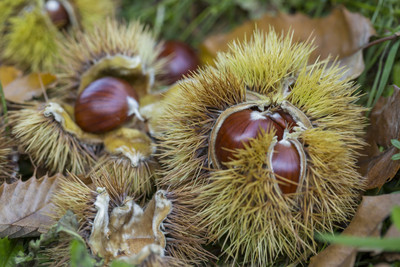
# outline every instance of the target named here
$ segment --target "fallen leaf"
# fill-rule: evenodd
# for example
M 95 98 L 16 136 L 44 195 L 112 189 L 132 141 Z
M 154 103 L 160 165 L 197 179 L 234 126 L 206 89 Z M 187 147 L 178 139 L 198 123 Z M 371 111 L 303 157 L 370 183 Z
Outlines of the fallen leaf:
M 400 205 L 400 194 L 385 194 L 387 195 L 369 196 L 364 196 L 353 219 L 347 228 L 343 231 L 343 235 L 362 237 L 367 237 L 373 235 L 380 226 L 380 225 L 390 214 L 393 206 Z M 353 266 L 357 252 L 357 248 L 337 245 L 331 245 L 317 255 L 311 258 L 309 267 L 316 267 Z
M 16 67 L 10 66 L 1 65 L 0 68 L 0 81 L 3 87 L 7 86 L 10 83 L 16 79 L 22 76 L 22 71 L 15 68 Z
M 387 262 L 400 261 L 400 253 L 394 253 L 384 252 L 381 250 L 379 251 L 374 251 L 373 255 L 374 257 L 380 254 L 381 254 L 382 259 Z M 400 238 L 400 232 L 397 226 L 396 226 L 394 222 L 393 223 L 386 232 L 384 236 L 384 238 Z M 393 215 L 393 210 L 392 212 L 392 217 Z M 393 222 L 393 217 L 392 220 Z
M 384 236 L 386 238 L 400 238 L 400 232 L 398 228 L 394 225 L 391 225 Z
M 42 95 L 44 90 L 51 85 L 56 81 L 56 76 L 49 73 L 31 73 L 26 75 L 11 82 L 4 87 L 4 92 L 6 100 L 11 101 L 17 103 L 23 103 L 26 101 L 30 100 L 34 97 Z
M 20 180 L 11 184 L 4 183 L 0 188 L 0 237 L 18 238 L 36 236 L 47 231 L 49 227 L 53 222 L 49 216 L 52 204 L 50 202 L 53 193 L 56 188 L 58 183 L 58 179 L 62 175 L 56 175 L 51 177 L 45 176 L 39 179 L 33 177 L 26 181 Z
M 364 65 L 361 47 L 367 43 L 371 35 L 376 34 L 371 23 L 368 19 L 357 13 L 352 13 L 343 7 L 339 7 L 326 17 L 313 19 L 303 14 L 296 14 L 292 15 L 288 14 L 280 13 L 275 16 L 265 15 L 259 19 L 246 22 L 231 32 L 226 34 L 219 34 L 208 37 L 202 44 L 200 48 L 202 60 L 206 63 L 211 63 L 211 59 L 215 58 L 218 52 L 227 52 L 229 43 L 234 40 L 242 41 L 252 35 L 255 28 L 268 33 L 272 26 L 276 32 L 288 33 L 292 29 L 294 42 L 309 42 L 311 39 L 316 48 L 311 55 L 309 62 L 312 63 L 319 57 L 324 60 L 330 56 L 334 59 L 338 57 L 340 66 L 347 66 L 344 76 L 354 78 L 360 75 L 364 69 Z
M 362 153 L 364 156 L 359 159 L 359 171 L 367 180 L 367 185 L 368 189 L 380 187 L 388 180 L 392 179 L 396 174 L 400 168 L 400 160 L 391 160 L 391 158 L 394 154 L 399 153 L 399 150 L 391 144 L 391 139 L 400 139 L 400 88 L 394 85 L 394 91 L 391 97 L 381 97 L 373 109 L 370 115 L 370 125 L 367 130 L 366 140 L 368 145 Z M 381 153 L 378 147 L 383 147 L 385 150 Z

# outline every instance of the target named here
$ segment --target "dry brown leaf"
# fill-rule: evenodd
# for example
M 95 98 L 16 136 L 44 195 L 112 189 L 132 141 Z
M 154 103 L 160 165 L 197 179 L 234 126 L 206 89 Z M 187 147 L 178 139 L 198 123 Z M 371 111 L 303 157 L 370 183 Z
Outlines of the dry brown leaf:
M 26 181 L 20 181 L 10 184 L 3 184 L 0 188 L 0 238 L 7 236 L 10 238 L 14 238 L 38 236 L 40 234 L 46 232 L 48 228 L 53 222 L 49 216 L 51 207 L 50 201 L 57 186 L 60 175 L 56 175 L 51 177 L 45 176 L 39 179 L 33 177 Z
M 344 6 L 336 9 L 327 17 L 313 19 L 303 14 L 296 14 L 292 15 L 280 13 L 275 16 L 266 14 L 260 19 L 246 22 L 231 32 L 226 34 L 219 34 L 208 37 L 203 43 L 201 47 L 201 59 L 207 63 L 211 63 L 211 60 L 216 57 L 217 52 L 224 52 L 228 50 L 228 45 L 231 41 L 236 40 L 243 41 L 246 35 L 248 39 L 256 28 L 265 32 L 269 32 L 271 25 L 278 32 L 282 32 L 286 33 L 293 29 L 293 40 L 297 42 L 306 42 L 314 39 L 314 44 L 316 49 L 311 56 L 309 62 L 312 63 L 319 57 L 325 59 L 330 55 L 334 58 L 338 57 L 340 65 L 347 66 L 347 71 L 344 76 L 354 78 L 360 75 L 364 68 L 364 64 L 360 48 L 368 42 L 370 36 L 376 33 L 368 19 L 357 13 L 349 12 Z
M 367 180 L 368 189 L 380 187 L 388 180 L 392 179 L 396 174 L 400 168 L 400 160 L 392 161 L 391 157 L 400 151 L 391 144 L 391 139 L 400 139 L 400 88 L 394 85 L 394 91 L 392 96 L 388 97 L 381 97 L 373 109 L 370 116 L 370 126 L 368 127 L 366 139 L 369 146 L 362 152 L 364 155 L 359 161 L 360 172 Z M 382 153 L 379 150 L 380 146 L 386 149 Z
M 0 81 L 3 87 L 7 86 L 10 83 L 16 79 L 22 76 L 22 71 L 15 68 L 16 67 L 10 66 L 1 65 L 0 68 Z
M 381 257 L 384 261 L 389 262 L 400 261 L 400 253 L 394 253 L 396 252 L 389 253 L 391 252 L 386 252 L 378 251 L 378 254 L 381 254 Z M 393 224 L 392 224 L 387 231 L 384 236 L 384 238 L 400 238 L 400 232 L 397 226 Z M 374 256 L 376 255 L 375 253 Z
M 4 91 L 6 100 L 11 101 L 17 103 L 23 103 L 26 101 L 30 100 L 34 97 L 42 95 L 44 88 L 48 87 L 56 81 L 56 76 L 49 73 L 31 73 L 13 81 L 4 87 Z
M 387 195 L 371 196 L 364 196 L 362 201 L 353 219 L 347 228 L 341 234 L 360 237 L 367 237 L 373 235 L 380 226 L 381 223 L 390 215 L 392 207 L 395 205 L 400 205 L 400 194 L 385 194 Z M 355 258 L 357 252 L 357 248 L 337 245 L 331 245 L 317 255 L 311 258 L 309 267 L 316 267 L 353 266 Z

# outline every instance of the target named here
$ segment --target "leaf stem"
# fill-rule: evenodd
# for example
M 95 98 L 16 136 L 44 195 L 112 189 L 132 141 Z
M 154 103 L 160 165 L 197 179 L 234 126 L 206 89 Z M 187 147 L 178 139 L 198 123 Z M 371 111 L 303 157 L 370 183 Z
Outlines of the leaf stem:
M 400 32 L 397 32 L 393 34 L 393 35 L 378 39 L 366 44 L 359 49 L 359 50 L 363 50 L 370 47 L 383 42 L 391 40 L 394 40 L 400 37 Z

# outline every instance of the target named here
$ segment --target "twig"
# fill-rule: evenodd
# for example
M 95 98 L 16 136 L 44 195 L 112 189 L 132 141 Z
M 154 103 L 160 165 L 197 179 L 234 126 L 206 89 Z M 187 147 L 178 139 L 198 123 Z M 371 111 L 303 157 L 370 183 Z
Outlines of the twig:
M 378 39 L 366 44 L 359 48 L 359 50 L 363 50 L 370 47 L 383 42 L 391 40 L 394 40 L 400 37 L 400 32 L 397 32 L 393 34 L 393 35 Z

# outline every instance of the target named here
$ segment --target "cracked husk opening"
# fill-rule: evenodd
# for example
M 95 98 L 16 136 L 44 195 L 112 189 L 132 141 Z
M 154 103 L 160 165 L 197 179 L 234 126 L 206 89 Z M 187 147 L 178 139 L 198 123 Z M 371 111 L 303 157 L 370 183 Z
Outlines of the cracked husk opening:
M 98 195 L 94 204 L 97 210 L 97 213 L 94 220 L 91 234 L 88 242 L 93 254 L 99 254 L 104 258 L 106 263 L 116 258 L 126 261 L 132 264 L 140 264 L 145 259 L 146 251 L 151 250 L 150 248 L 156 248 L 155 250 L 162 254 L 166 244 L 165 236 L 161 229 L 163 221 L 171 211 L 172 205 L 170 201 L 165 197 L 165 192 L 162 190 L 157 191 L 154 196 L 145 209 L 143 209 L 134 202 L 132 198 L 128 197 L 122 206 L 116 207 L 109 214 L 109 207 L 110 197 L 104 188 L 97 188 Z

